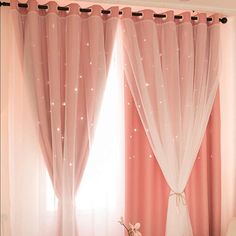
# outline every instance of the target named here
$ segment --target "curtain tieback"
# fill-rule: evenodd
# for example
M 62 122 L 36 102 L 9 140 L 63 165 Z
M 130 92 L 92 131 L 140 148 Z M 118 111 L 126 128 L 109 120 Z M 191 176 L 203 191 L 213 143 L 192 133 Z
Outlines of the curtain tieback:
M 187 205 L 186 202 L 185 198 L 184 191 L 180 193 L 172 191 L 171 192 L 169 196 L 170 197 L 175 196 L 176 198 L 176 205 L 179 209 L 180 203 L 182 203 L 182 205 Z

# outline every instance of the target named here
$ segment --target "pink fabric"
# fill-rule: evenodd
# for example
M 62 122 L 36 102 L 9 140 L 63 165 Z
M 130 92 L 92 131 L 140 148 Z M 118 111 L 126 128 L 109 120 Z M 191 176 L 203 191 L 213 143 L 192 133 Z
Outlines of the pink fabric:
M 132 17 L 131 8 L 125 8 L 123 12 L 123 17 L 121 21 L 123 35 L 124 51 L 125 75 L 152 149 L 168 184 L 171 190 L 168 199 L 168 206 L 166 228 L 166 236 L 185 235 L 189 236 L 193 234 L 188 209 L 185 203 L 185 189 L 205 131 L 218 86 L 219 72 L 219 25 L 218 15 L 213 15 L 213 24 L 208 24 L 206 20 L 206 14 L 199 14 L 197 22 L 191 22 L 190 13 L 186 12 L 182 21 L 175 20 L 173 11 L 166 12 L 166 19 L 153 19 L 153 11 L 144 9 L 142 17 Z
M 220 105 L 219 92 L 216 98 L 214 104 L 208 124 L 208 126 L 195 162 L 195 164 L 186 188 L 186 196 L 193 228 L 194 235 L 209 236 L 207 235 L 217 236 L 221 236 L 221 151 L 220 149 L 221 145 L 220 138 L 221 140 L 220 127 Z
M 141 226 L 140 232 L 144 235 L 163 236 L 165 235 L 165 226 L 166 222 L 169 188 L 164 178 L 160 168 L 156 160 L 149 143 L 132 97 L 127 83 L 125 86 L 125 221 L 133 223 L 140 222 Z
M 116 30 L 118 11 L 118 7 L 112 7 L 110 15 L 100 15 L 102 7 L 97 5 L 91 6 L 92 13 L 80 13 L 78 4 L 70 3 L 68 12 L 62 11 L 57 11 L 57 2 L 48 2 L 49 10 L 38 10 L 36 1 L 30 0 L 28 9 L 17 8 L 17 1 L 12 1 L 11 3 L 16 33 L 19 44 L 19 50 L 25 54 L 27 70 L 35 84 L 35 92 L 37 104 L 38 122 L 41 145 L 46 165 L 59 201 L 59 220 L 60 228 L 58 233 L 65 236 L 70 235 L 76 235 L 75 208 L 75 195 L 81 180 L 87 160 L 89 150 L 93 137 L 101 101 L 109 68 Z
M 128 85 L 126 85 L 125 92 L 125 114 L 126 162 L 126 175 L 125 179 L 126 187 L 125 210 L 126 222 L 141 222 L 141 235 L 146 235 L 165 236 L 165 228 L 169 189 L 164 177 L 152 151 L 134 103 L 133 99 L 129 90 Z M 203 140 L 189 180 L 186 189 L 186 197 L 193 229 L 193 235 L 200 236 L 219 236 L 221 223 L 221 179 L 220 140 L 220 120 L 219 97 L 217 95 L 213 108 L 205 135 Z

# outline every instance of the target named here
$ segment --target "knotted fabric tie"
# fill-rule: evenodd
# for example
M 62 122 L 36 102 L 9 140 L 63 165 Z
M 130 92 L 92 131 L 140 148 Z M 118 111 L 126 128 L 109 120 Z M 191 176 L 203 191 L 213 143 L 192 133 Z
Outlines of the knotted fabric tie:
M 174 196 L 176 197 L 176 205 L 179 209 L 180 203 L 182 203 L 182 205 L 186 205 L 186 202 L 184 192 L 180 193 L 172 191 L 171 192 L 169 196 L 169 197 Z

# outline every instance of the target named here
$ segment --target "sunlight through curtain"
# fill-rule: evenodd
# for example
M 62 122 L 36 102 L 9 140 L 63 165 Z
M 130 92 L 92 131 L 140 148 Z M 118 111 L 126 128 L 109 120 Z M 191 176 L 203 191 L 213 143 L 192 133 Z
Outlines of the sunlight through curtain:
M 76 15 L 70 15 L 67 19 L 52 13 L 46 16 L 39 15 L 31 9 L 28 16 L 14 11 L 14 23 L 18 22 L 19 27 L 12 28 L 12 15 L 9 8 L 4 8 L 3 26 L 9 40 L 5 37 L 1 44 L 2 48 L 8 48 L 6 60 L 0 62 L 5 68 L 1 81 L 5 97 L 4 103 L 6 119 L 2 120 L 9 142 L 5 144 L 4 159 L 5 163 L 9 160 L 9 168 L 3 178 L 9 174 L 9 195 L 11 208 L 4 210 L 4 233 L 9 236 L 7 227 L 12 230 L 12 235 L 27 236 L 46 236 L 59 235 L 58 226 L 58 216 L 63 213 L 60 222 L 64 221 L 61 235 L 86 235 L 90 236 L 111 235 L 121 235 L 123 230 L 116 221 L 123 213 L 123 188 L 122 135 L 123 131 L 122 118 L 122 80 L 118 75 L 120 61 L 115 56 L 112 60 L 112 54 L 117 19 L 109 15 L 106 20 L 96 16 L 96 10 L 101 11 L 100 7 L 95 7 L 93 16 L 81 19 Z M 59 147 L 56 151 L 61 149 L 65 152 L 65 145 L 59 145 L 64 140 L 72 138 L 74 133 L 77 133 L 75 145 L 79 147 L 78 136 L 87 133 L 91 149 L 90 159 L 77 195 L 75 187 L 79 184 L 71 176 L 65 175 L 69 182 L 64 190 L 65 198 L 69 197 L 72 189 L 75 198 L 71 216 L 77 219 L 77 223 L 69 222 L 65 215 L 70 213 L 60 210 L 60 198 L 58 194 L 62 185 L 55 189 L 55 183 L 61 179 L 66 170 L 60 168 L 60 160 L 68 164 L 66 174 L 77 173 L 81 179 L 83 170 L 77 166 L 75 172 L 71 171 L 80 161 L 80 153 L 76 158 L 67 153 L 72 159 L 68 160 L 58 159 L 58 163 L 53 162 L 46 167 L 44 161 L 45 155 L 42 151 L 38 138 L 39 129 L 42 125 L 43 113 L 41 118 L 38 117 L 37 102 L 44 104 L 45 109 L 49 109 L 46 117 L 51 116 L 52 123 L 46 123 L 48 127 L 53 127 L 57 130 L 52 131 L 58 143 Z M 73 70 L 72 65 L 76 60 L 73 50 L 63 51 L 63 43 L 70 45 L 72 37 L 77 36 L 75 28 L 80 25 L 85 31 L 81 39 L 81 47 L 83 59 L 80 63 L 81 67 Z M 48 58 L 42 46 L 52 46 L 50 56 L 60 58 L 60 61 Z M 53 41 L 54 33 L 63 35 L 64 41 Z M 71 133 L 73 122 L 85 125 L 82 133 L 82 126 L 76 126 L 75 130 Z M 53 83 L 62 97 L 54 93 L 50 87 Z M 22 33 L 25 28 L 24 37 L 15 38 L 14 33 Z M 63 34 L 65 23 L 73 27 L 67 29 L 67 35 Z M 60 116 L 66 125 L 55 123 Z M 96 105 L 101 104 L 101 111 L 93 106 L 96 97 Z M 92 38 L 87 46 L 86 38 L 89 33 Z M 35 95 L 35 82 L 41 90 Z M 87 128 L 95 127 L 96 122 L 96 136 L 94 130 L 87 132 Z M 77 109 L 73 109 L 77 100 L 81 102 Z M 49 138 L 46 142 L 50 143 L 50 129 L 46 129 Z M 86 100 L 82 101 L 84 88 L 86 92 Z M 44 56 L 43 65 L 39 59 L 39 55 Z M 69 116 L 68 112 L 72 112 L 73 121 L 67 117 Z M 83 115 L 78 112 L 88 106 Z M 104 177 L 101 173 L 109 174 L 110 179 Z M 73 147 L 69 146 L 67 152 L 73 151 Z M 107 79 L 107 83 L 104 95 L 102 95 Z M 38 27 L 33 27 L 35 22 L 39 23 Z M 65 57 L 56 57 L 60 49 L 60 55 Z M 52 172 L 48 171 L 49 166 L 53 167 Z M 71 103 L 71 111 L 66 110 Z M 68 206 L 68 202 L 64 202 L 64 208 Z M 100 41 L 96 39 L 95 35 L 99 35 Z M 87 146 L 88 140 L 82 138 Z M 70 78 L 65 85 L 65 78 Z M 88 71 L 87 66 L 94 67 Z M 76 152 L 85 150 L 77 148 Z M 60 132 L 60 140 L 56 137 Z M 87 61 L 91 58 L 92 65 Z M 43 35 L 47 31 L 50 35 Z M 91 145 L 92 138 L 95 145 Z M 61 174 L 54 171 L 63 171 Z M 84 156 L 81 160 L 88 159 Z M 13 32 L 16 28 L 19 32 Z M 87 29 L 93 29 L 90 33 Z M 93 56 L 93 52 L 99 57 Z M 66 66 L 72 70 L 66 70 Z M 109 116 L 109 120 L 103 119 Z M 116 52 L 120 51 L 118 46 Z M 104 38 L 100 36 L 104 33 Z M 54 52 L 52 47 L 56 47 Z M 81 73 L 77 73 L 81 68 Z M 56 172 L 59 176 L 54 176 Z M 89 50 L 93 51 L 90 55 Z M 34 66 L 38 66 L 36 70 Z M 80 76 L 84 77 L 85 81 Z

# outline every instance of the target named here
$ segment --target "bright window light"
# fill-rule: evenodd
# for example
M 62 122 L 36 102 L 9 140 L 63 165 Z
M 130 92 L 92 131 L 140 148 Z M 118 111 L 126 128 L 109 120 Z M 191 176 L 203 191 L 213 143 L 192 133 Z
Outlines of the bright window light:
M 123 160 L 123 123 L 124 118 L 123 115 L 123 85 L 122 80 L 120 77 L 120 63 L 117 56 L 118 54 L 118 44 L 117 42 L 114 51 L 111 66 L 109 73 L 102 105 L 92 148 L 81 184 L 77 196 L 76 204 L 79 209 L 100 209 L 108 207 L 111 208 L 116 207 L 117 203 L 120 199 L 122 193 L 121 189 L 123 184 L 123 176 L 122 172 Z
M 53 211 L 57 210 L 58 200 L 55 194 L 54 195 L 54 191 L 51 180 L 50 181 L 50 177 L 47 171 L 44 173 L 46 174 L 45 179 L 46 184 L 45 188 L 46 186 L 46 191 L 45 191 L 47 195 L 46 200 L 46 207 L 47 211 Z
M 82 180 L 76 198 L 76 205 L 78 210 L 102 210 L 107 208 L 111 209 L 121 204 L 123 197 L 123 180 L 124 172 L 123 174 L 124 165 L 123 160 L 124 156 L 123 152 L 124 148 L 124 130 L 123 93 L 123 82 L 120 76 L 120 66 L 121 64 L 117 56 L 119 52 L 118 43 L 116 43 L 115 46 L 108 78 L 106 83 L 106 87 L 98 120 L 94 140 Z M 52 184 L 47 172 L 46 181 L 46 191 L 48 196 L 46 202 L 48 211 L 52 211 L 57 209 L 57 199 L 55 196 Z

